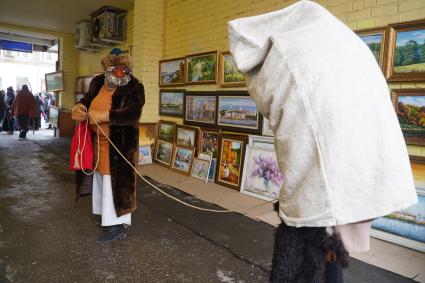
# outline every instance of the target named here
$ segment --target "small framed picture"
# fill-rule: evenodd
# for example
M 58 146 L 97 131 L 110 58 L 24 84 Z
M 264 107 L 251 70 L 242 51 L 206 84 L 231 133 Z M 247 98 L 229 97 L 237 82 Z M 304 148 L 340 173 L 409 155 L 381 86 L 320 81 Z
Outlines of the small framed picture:
M 155 153 L 155 157 L 154 160 L 158 162 L 161 165 L 168 167 L 170 166 L 172 157 L 173 155 L 173 147 L 174 147 L 173 143 L 168 142 L 160 140 L 158 140 L 156 149 Z
M 275 151 L 268 150 L 263 148 L 258 148 L 248 145 L 246 148 L 245 160 L 244 165 L 242 182 L 240 192 L 249 195 L 265 200 L 270 201 L 278 199 L 280 190 L 283 183 L 283 177 L 279 168 Z
M 217 103 L 217 125 L 224 130 L 233 131 L 261 134 L 262 128 L 262 116 L 259 112 L 253 99 L 249 96 L 247 92 L 219 92 Z
M 206 182 L 208 181 L 209 172 L 211 164 L 210 160 L 204 160 L 199 158 L 195 158 L 193 162 L 191 173 L 191 176 L 195 178 L 200 179 Z
M 415 21 L 388 25 L 388 57 L 386 72 L 386 76 L 389 81 L 401 81 L 410 82 L 425 81 L 425 60 L 424 51 L 425 25 L 425 20 Z
M 215 92 L 185 92 L 185 100 L 184 104 L 185 106 L 184 125 L 185 124 L 203 127 L 214 127 L 216 123 L 216 100 L 217 100 Z
M 210 52 L 202 53 L 186 56 L 186 84 L 217 84 L 218 54 L 217 50 Z
M 214 182 L 216 178 L 216 170 L 217 160 L 216 158 L 212 158 L 210 162 L 211 163 L 208 176 L 208 181 Z
M 220 68 L 220 87 L 238 87 L 245 86 L 245 80 L 244 75 L 240 72 L 235 63 L 233 57 L 230 52 L 224 52 L 220 54 L 220 58 L 219 62 Z
M 181 85 L 185 84 L 184 83 L 185 77 L 185 57 L 177 58 L 159 61 L 159 86 L 162 87 Z
M 158 126 L 158 139 L 169 142 L 173 143 L 175 138 L 175 122 L 160 120 Z
M 198 158 L 204 160 L 210 161 L 212 158 L 212 154 L 210 153 L 200 153 L 202 152 L 198 153 Z
M 84 78 L 86 77 L 77 77 L 76 82 L 75 88 L 74 92 L 77 93 L 84 93 Z
M 195 127 L 188 126 L 182 125 L 177 125 L 176 127 L 177 131 L 176 138 L 176 145 L 194 148 L 197 146 L 198 132 L 199 129 Z
M 213 158 L 217 158 L 218 156 L 219 142 L 219 131 L 217 130 L 211 129 L 201 128 L 199 137 L 198 148 L 199 152 L 211 154 Z
M 179 172 L 189 176 L 194 156 L 194 148 L 183 147 L 181 146 L 176 146 L 171 164 L 171 169 L 172 169 Z
M 268 150 L 275 151 L 274 144 L 274 139 L 273 137 L 265 136 L 249 135 L 248 139 L 248 143 L 249 145 L 254 147 Z
M 48 92 L 59 91 L 63 91 L 64 89 L 64 81 L 63 72 L 61 71 L 56 71 L 58 72 L 54 72 L 45 74 L 45 78 L 46 90 Z
M 139 126 L 139 145 L 142 145 L 149 144 L 151 148 L 152 157 L 154 155 L 157 135 L 158 125 L 157 123 L 140 123 Z
M 387 38 L 386 37 L 386 27 L 381 27 L 377 28 L 367 29 L 356 31 L 356 33 L 369 48 L 373 54 L 375 58 L 383 73 L 385 73 L 385 67 L 386 63 L 385 59 Z
M 269 124 L 269 120 L 267 118 L 263 117 L 262 134 L 262 135 L 267 136 L 274 136 L 273 130 L 270 128 Z
M 220 151 L 218 163 L 218 173 L 216 177 L 216 182 L 223 185 L 234 189 L 239 190 L 241 183 L 241 179 L 244 157 L 245 152 L 246 138 L 243 136 L 230 136 L 224 135 L 220 137 Z
M 392 94 L 393 102 L 402 131 L 407 144 L 414 145 L 425 145 L 425 89 L 393 89 Z
M 159 107 L 159 114 L 163 116 L 183 117 L 184 113 L 184 90 L 160 90 Z
M 139 145 L 139 146 L 138 165 L 145 165 L 152 164 L 152 157 L 150 144 L 145 144 L 143 145 Z

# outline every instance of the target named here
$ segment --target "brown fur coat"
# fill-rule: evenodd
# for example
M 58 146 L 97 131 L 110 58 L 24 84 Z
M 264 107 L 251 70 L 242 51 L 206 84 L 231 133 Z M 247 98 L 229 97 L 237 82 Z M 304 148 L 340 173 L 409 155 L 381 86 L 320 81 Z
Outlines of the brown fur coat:
M 109 116 L 110 135 L 110 139 L 130 162 L 135 166 L 138 154 L 138 122 L 145 102 L 144 87 L 136 78 L 132 76 L 130 82 L 125 86 L 117 88 L 112 98 L 112 104 Z M 132 168 L 128 165 L 112 146 L 110 146 L 110 164 L 112 189 L 115 209 L 118 217 L 134 211 L 137 207 L 136 198 L 136 174 Z M 104 75 L 99 75 L 93 79 L 90 85 L 89 92 L 78 102 L 85 105 L 88 110 L 92 100 L 96 97 L 104 83 Z M 80 195 L 91 193 L 92 185 L 92 176 L 87 176 L 81 171 L 76 171 L 76 188 L 77 202 Z

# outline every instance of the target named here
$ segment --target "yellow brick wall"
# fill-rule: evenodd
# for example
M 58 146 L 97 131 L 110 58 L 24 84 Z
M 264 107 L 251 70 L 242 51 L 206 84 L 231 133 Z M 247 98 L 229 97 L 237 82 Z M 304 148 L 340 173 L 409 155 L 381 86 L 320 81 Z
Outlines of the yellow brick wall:
M 0 23 L 0 27 L 3 27 L 11 29 L 24 31 L 47 35 L 52 35 L 58 37 L 60 42 L 60 53 L 59 51 L 60 59 L 60 64 L 59 69 L 64 72 L 64 81 L 65 91 L 60 92 L 59 97 L 59 107 L 70 108 L 74 105 L 74 94 L 75 80 L 77 76 L 78 62 L 78 55 L 74 48 L 74 34 L 57 32 L 49 31 L 40 29 L 36 29 L 31 27 L 11 25 L 9 24 Z
M 102 72 L 102 69 L 100 59 L 102 55 L 108 52 L 112 48 L 103 48 L 102 51 L 94 53 L 78 51 L 78 75 L 81 76 L 89 75 L 94 73 L 98 73 Z M 126 24 L 126 41 L 121 45 L 115 46 L 124 50 L 128 50 L 132 47 L 133 43 L 133 10 L 127 11 Z
M 145 91 L 146 103 L 143 110 L 141 120 L 143 122 L 155 122 L 159 120 L 158 109 L 158 94 L 159 90 L 158 85 L 158 62 L 163 58 L 163 37 L 165 8 L 165 4 L 164 0 L 136 0 L 134 8 L 133 36 L 134 50 L 133 48 L 134 75 L 144 83 Z

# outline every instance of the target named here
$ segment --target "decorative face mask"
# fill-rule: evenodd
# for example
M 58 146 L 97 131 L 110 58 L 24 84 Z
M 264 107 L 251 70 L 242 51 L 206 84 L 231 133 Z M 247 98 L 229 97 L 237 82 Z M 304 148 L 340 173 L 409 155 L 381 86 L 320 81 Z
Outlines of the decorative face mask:
M 130 75 L 131 75 L 131 71 L 128 67 L 122 66 L 111 66 L 106 69 L 105 76 L 105 82 L 108 86 L 113 87 L 119 87 L 127 85 L 131 78 Z

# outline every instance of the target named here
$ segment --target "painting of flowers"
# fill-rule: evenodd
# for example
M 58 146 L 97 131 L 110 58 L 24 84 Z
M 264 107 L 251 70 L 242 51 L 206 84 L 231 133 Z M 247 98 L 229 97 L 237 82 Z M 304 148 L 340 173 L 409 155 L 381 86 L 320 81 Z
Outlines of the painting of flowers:
M 217 51 L 211 52 L 191 55 L 186 57 L 186 66 L 187 70 L 186 75 L 186 83 L 192 84 L 207 83 L 217 83 L 217 67 L 218 63 L 217 56 Z
M 221 143 L 219 159 L 219 168 L 217 176 L 217 182 L 235 189 L 239 189 L 241 181 L 242 167 L 243 158 L 245 142 L 242 137 L 241 139 L 229 136 L 230 137 L 225 136 L 221 138 Z
M 252 196 L 269 201 L 278 199 L 280 190 L 284 180 L 279 168 L 275 151 L 268 150 L 254 147 L 255 146 L 247 146 L 245 157 L 245 164 L 243 174 L 243 179 L 241 187 L 241 192 Z
M 159 74 L 160 72 L 159 85 L 161 86 L 180 85 L 184 83 L 185 58 L 175 58 L 177 59 L 163 60 L 159 62 Z
M 397 116 L 405 139 L 408 144 L 425 145 L 425 91 L 421 90 L 413 89 L 406 90 L 400 89 L 402 90 L 392 90 L 395 95 L 395 104 Z

